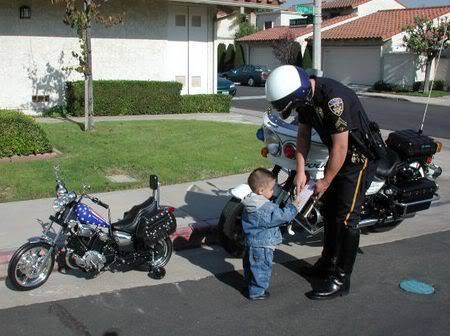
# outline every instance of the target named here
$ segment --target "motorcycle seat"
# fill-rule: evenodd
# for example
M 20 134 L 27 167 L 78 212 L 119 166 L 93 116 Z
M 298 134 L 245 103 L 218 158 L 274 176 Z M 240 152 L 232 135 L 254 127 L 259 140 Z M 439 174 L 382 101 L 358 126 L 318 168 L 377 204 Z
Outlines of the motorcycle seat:
M 377 165 L 376 176 L 381 177 L 385 177 L 390 176 L 397 166 L 401 161 L 399 156 L 395 151 L 388 147 L 386 149 L 386 156 L 378 161 Z
M 144 215 L 152 215 L 157 209 L 155 198 L 151 197 L 144 202 L 138 205 L 133 206 L 130 210 L 124 213 L 124 218 L 112 224 L 112 228 L 115 230 L 126 232 L 131 234 L 135 232 L 139 222 L 140 218 Z

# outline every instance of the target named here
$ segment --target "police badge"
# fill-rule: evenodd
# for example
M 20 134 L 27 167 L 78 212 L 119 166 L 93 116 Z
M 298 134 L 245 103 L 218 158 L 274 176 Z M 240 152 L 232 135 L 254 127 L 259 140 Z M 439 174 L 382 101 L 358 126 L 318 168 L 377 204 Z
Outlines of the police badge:
M 333 113 L 334 114 L 339 117 L 341 116 L 344 110 L 344 104 L 342 98 L 333 98 L 328 102 L 328 106 Z

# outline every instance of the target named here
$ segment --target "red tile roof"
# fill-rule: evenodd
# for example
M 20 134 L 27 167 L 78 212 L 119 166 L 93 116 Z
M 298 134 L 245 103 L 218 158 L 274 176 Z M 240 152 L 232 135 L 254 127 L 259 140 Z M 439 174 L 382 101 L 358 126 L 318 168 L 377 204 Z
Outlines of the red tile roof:
M 411 8 L 404 9 L 383 10 L 328 30 L 322 33 L 322 40 L 329 40 L 364 39 L 380 39 L 384 41 L 402 32 L 403 27 L 414 24 L 414 18 L 417 16 L 426 17 L 432 19 L 450 13 L 450 6 L 441 6 L 437 7 Z
M 355 8 L 360 5 L 368 2 L 372 0 L 334 0 L 332 1 L 325 2 L 321 5 L 323 9 L 344 8 L 351 7 L 351 8 Z
M 311 23 L 310 25 L 300 26 L 295 27 L 283 26 L 278 26 L 270 29 L 266 29 L 258 32 L 254 34 L 243 37 L 237 40 L 240 42 L 254 42 L 271 41 L 281 39 L 287 35 L 292 38 L 296 38 L 313 32 L 313 26 Z M 326 27 L 330 25 L 336 24 L 351 18 L 357 18 L 356 14 L 350 14 L 348 15 L 335 17 L 330 19 L 325 19 L 322 24 L 322 27 Z
M 247 5 L 252 4 L 252 3 L 256 5 L 271 5 L 275 7 L 277 7 L 286 2 L 286 0 L 222 0 L 222 2 L 227 2 L 235 4 L 238 3 L 244 3 Z

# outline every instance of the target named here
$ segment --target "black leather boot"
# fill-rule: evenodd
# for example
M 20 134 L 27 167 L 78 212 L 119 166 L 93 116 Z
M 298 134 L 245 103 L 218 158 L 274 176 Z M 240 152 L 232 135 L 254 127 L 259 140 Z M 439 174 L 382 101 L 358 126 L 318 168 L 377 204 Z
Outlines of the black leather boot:
M 356 257 L 359 245 L 359 229 L 346 227 L 343 231 L 341 240 L 339 246 L 339 253 L 335 273 L 327 278 L 321 285 L 306 294 L 307 297 L 314 300 L 331 299 L 340 296 L 346 295 L 349 293 L 350 285 L 350 277 Z
M 322 284 L 322 285 L 305 294 L 309 299 L 314 300 L 322 300 L 335 298 L 335 297 L 347 295 L 349 293 L 350 283 L 350 276 L 344 273 L 338 272 L 328 277 Z

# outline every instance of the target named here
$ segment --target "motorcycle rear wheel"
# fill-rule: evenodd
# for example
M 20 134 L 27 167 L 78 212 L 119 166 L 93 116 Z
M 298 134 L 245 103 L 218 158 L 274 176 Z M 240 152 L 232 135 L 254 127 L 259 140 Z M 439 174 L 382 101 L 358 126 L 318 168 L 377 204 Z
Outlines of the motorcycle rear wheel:
M 153 259 L 150 263 L 152 267 L 164 267 L 169 261 L 173 252 L 173 244 L 170 238 L 166 237 L 165 239 L 161 239 L 157 242 L 153 248 L 155 253 Z
M 42 286 L 48 279 L 53 269 L 55 258 L 55 252 L 51 254 L 46 261 L 45 265 L 42 264 L 47 256 L 51 249 L 51 245 L 44 242 L 38 242 L 34 243 L 27 243 L 21 246 L 13 255 L 8 266 L 8 278 L 15 289 L 22 291 L 31 290 Z
M 219 240 L 224 249 L 234 257 L 241 258 L 244 251 L 244 237 L 241 220 L 242 214 L 244 207 L 238 198 L 232 197 L 226 204 L 221 214 L 218 225 L 218 230 Z

